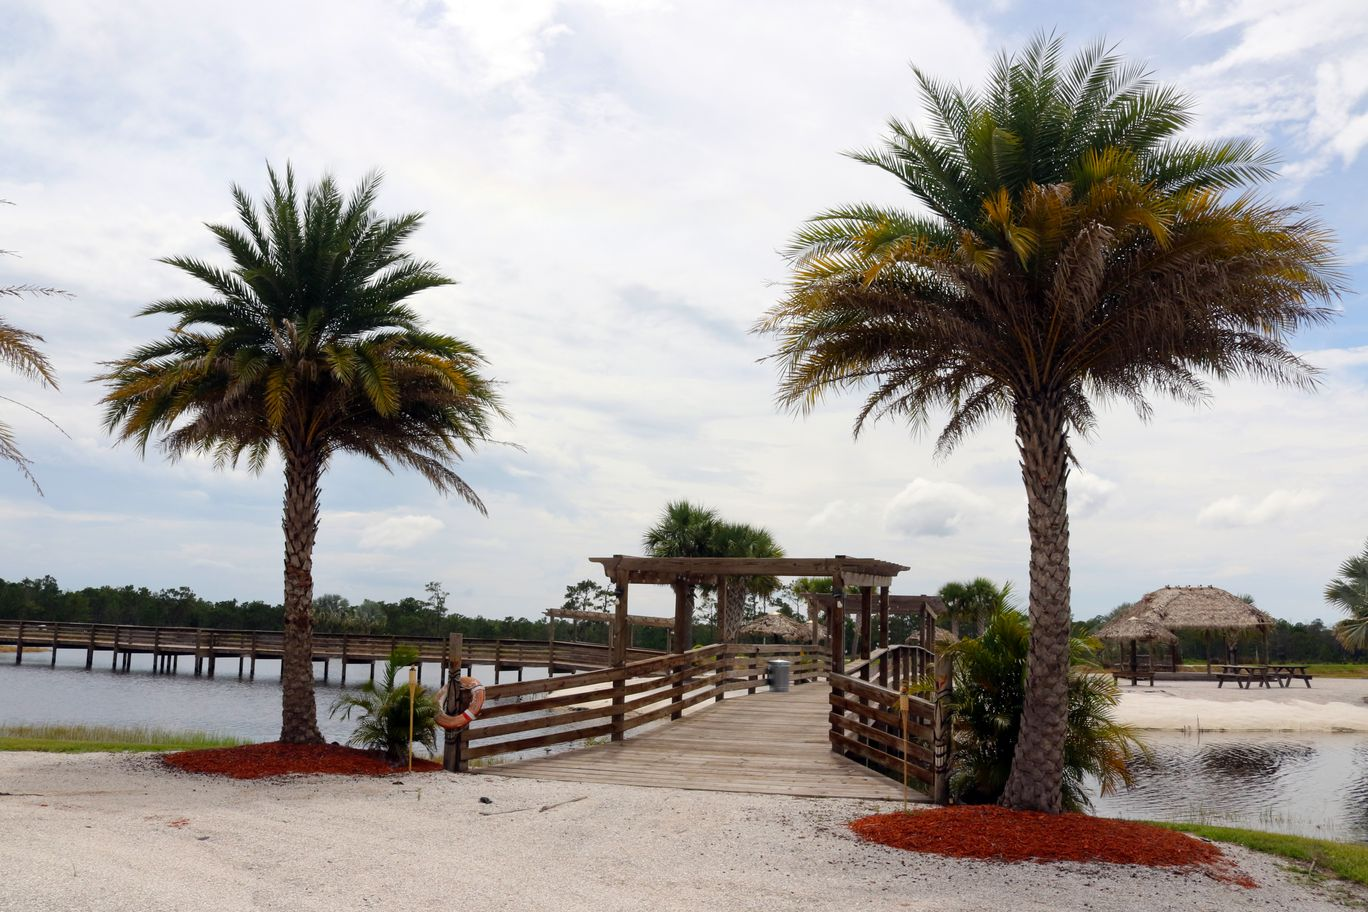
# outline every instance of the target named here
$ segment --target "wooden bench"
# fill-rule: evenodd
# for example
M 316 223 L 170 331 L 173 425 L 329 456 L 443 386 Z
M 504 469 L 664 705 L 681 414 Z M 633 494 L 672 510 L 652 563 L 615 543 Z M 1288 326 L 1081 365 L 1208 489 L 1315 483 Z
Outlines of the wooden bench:
M 1154 686 L 1154 673 L 1153 669 L 1121 669 L 1113 668 L 1111 672 L 1114 682 L 1118 682 L 1123 679 L 1129 679 L 1132 686 L 1137 686 L 1139 680 L 1148 680 L 1150 687 Z

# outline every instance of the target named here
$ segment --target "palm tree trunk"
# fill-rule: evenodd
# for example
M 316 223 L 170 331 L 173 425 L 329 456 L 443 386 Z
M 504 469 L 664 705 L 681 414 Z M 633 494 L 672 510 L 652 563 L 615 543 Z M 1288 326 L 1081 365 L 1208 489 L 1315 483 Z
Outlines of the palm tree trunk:
M 721 642 L 735 642 L 739 636 L 737 632 L 743 620 L 746 591 L 746 579 L 741 577 L 727 577 L 724 584 L 728 587 L 725 617 L 722 621 L 722 631 Z
M 1024 702 L 1019 737 L 1001 803 L 1008 808 L 1058 813 L 1061 809 L 1065 740 L 1067 725 L 1070 612 L 1069 530 L 1066 485 L 1069 453 L 1063 410 L 1052 404 L 1024 404 L 1017 407 L 1017 435 L 1028 502 L 1028 525 L 1031 542 L 1029 606 L 1031 628 Z
M 323 738 L 318 727 L 312 661 L 312 602 L 313 598 L 312 557 L 318 525 L 322 462 L 316 454 L 305 452 L 286 452 L 283 526 L 285 543 L 284 578 L 284 640 L 281 676 L 282 688 L 282 724 L 280 741 L 290 743 L 323 743 Z

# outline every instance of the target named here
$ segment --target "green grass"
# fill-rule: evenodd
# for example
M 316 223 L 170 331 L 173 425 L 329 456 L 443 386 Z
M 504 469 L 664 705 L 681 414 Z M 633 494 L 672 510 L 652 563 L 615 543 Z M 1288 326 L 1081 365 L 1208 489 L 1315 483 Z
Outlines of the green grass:
M 232 737 L 194 731 L 172 731 L 138 726 L 120 727 L 77 725 L 0 725 L 0 751 L 36 751 L 65 753 L 94 752 L 172 751 L 178 750 L 235 746 L 249 742 Z
M 1232 843 L 1250 849 L 1306 863 L 1306 873 L 1333 874 L 1347 881 L 1368 885 L 1368 846 L 1239 828 L 1196 824 L 1155 822 L 1155 825 L 1220 842 Z

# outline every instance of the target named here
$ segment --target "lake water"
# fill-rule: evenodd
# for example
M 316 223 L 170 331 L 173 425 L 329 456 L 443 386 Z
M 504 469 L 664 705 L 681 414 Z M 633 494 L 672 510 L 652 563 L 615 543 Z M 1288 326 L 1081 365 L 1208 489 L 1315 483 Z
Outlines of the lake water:
M 1095 813 L 1108 816 L 1235 825 L 1368 844 L 1368 737 L 1361 734 L 1201 733 L 1146 731 L 1141 733 L 1153 756 L 1136 764 L 1137 786 L 1112 796 L 1095 798 Z M 268 741 L 278 737 L 280 720 L 279 662 L 259 660 L 255 681 L 237 680 L 235 663 L 219 662 L 217 678 L 152 674 L 150 656 L 136 656 L 130 673 L 112 673 L 97 654 L 94 670 L 84 671 L 84 649 L 59 652 L 58 667 L 48 668 L 49 654 L 26 652 L 26 664 L 16 667 L 11 654 L 0 654 L 0 724 L 53 723 L 136 725 L 223 733 L 250 740 Z M 316 683 L 320 726 L 326 739 L 345 742 L 354 723 L 328 717 L 328 708 L 341 691 L 334 675 L 331 683 Z M 432 687 L 439 678 L 436 664 L 424 667 L 424 683 Z M 365 666 L 349 668 L 349 684 L 365 681 Z M 475 675 L 487 683 L 493 682 L 492 668 L 476 666 Z M 544 669 L 527 668 L 524 679 L 545 677 Z
M 1105 798 L 1095 798 L 1095 812 L 1107 816 L 1230 825 L 1343 841 L 1368 842 L 1368 738 L 1362 734 L 1218 733 L 1187 734 L 1179 732 L 1143 731 L 1140 738 L 1152 749 L 1152 757 L 1135 761 L 1136 786 Z

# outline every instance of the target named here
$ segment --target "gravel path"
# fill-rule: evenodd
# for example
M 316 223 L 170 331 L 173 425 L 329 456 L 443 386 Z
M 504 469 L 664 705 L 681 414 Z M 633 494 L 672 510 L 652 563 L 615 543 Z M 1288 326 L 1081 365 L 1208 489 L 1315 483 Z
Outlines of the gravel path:
M 485 912 L 537 910 L 615 912 L 935 909 L 939 910 L 1226 910 L 1295 908 L 1300 912 L 1340 908 L 1339 900 L 1363 901 L 1364 893 L 1294 882 L 1275 860 L 1232 848 L 1229 854 L 1262 886 L 1247 891 L 1202 876 L 1107 865 L 1040 865 L 955 861 L 858 843 L 843 826 L 851 818 L 890 807 L 866 803 L 429 774 L 377 779 L 310 777 L 240 783 L 167 772 L 153 756 L 0 754 L 0 840 L 0 910 L 235 910 L 446 909 Z M 568 801 L 543 813 L 538 807 Z

